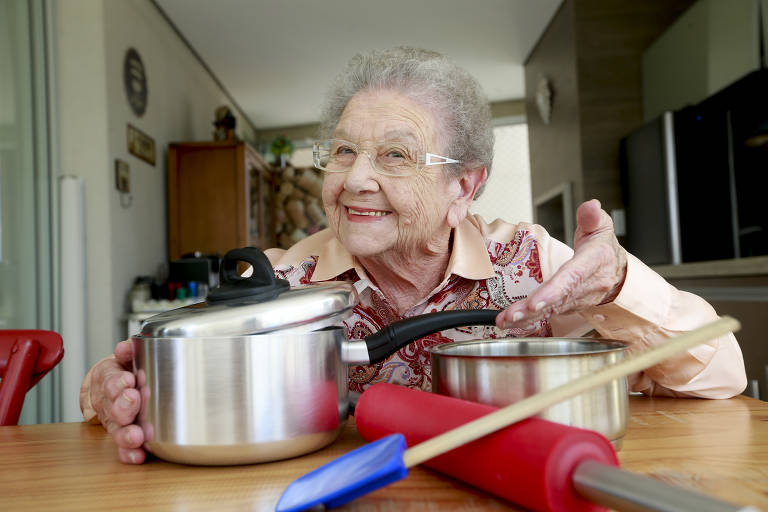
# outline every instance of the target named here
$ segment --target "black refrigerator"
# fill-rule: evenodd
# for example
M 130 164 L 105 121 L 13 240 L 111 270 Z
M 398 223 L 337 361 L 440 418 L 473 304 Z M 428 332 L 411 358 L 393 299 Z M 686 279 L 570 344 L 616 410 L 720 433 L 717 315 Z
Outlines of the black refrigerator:
M 768 254 L 768 69 L 754 72 L 700 103 L 674 112 L 667 112 L 625 137 L 621 145 L 622 190 L 627 222 L 626 245 L 628 250 L 648 264 L 675 264 L 687 262 L 720 260 Z

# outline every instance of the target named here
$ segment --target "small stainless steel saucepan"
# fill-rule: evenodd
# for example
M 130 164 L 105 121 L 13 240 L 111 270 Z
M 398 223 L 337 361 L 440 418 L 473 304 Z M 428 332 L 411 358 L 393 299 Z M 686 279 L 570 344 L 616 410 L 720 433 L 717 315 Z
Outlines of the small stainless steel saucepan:
M 439 312 L 396 322 L 363 340 L 346 340 L 341 323 L 359 301 L 353 284 L 338 282 L 290 288 L 285 280 L 276 279 L 267 258 L 258 249 L 246 248 L 227 252 L 220 271 L 222 285 L 210 293 L 205 302 L 166 312 L 146 320 L 140 335 L 133 338 L 134 354 L 133 366 L 142 400 L 138 421 L 144 432 L 147 449 L 163 459 L 190 464 L 215 465 L 254 463 L 293 457 L 316 450 L 332 442 L 345 425 L 349 406 L 347 365 L 375 363 L 414 340 L 431 333 L 458 326 L 493 324 L 498 311 L 487 310 Z M 243 261 L 254 267 L 251 277 L 241 277 L 237 267 Z
M 450 343 L 429 348 L 432 370 L 432 392 L 501 407 L 514 403 L 540 392 L 548 390 L 593 372 L 623 359 L 628 345 L 624 342 L 612 340 L 580 338 L 514 338 Z M 544 410 L 538 417 L 564 424 L 598 431 L 604 435 L 619 449 L 626 430 L 628 414 L 628 390 L 626 378 L 620 378 Z

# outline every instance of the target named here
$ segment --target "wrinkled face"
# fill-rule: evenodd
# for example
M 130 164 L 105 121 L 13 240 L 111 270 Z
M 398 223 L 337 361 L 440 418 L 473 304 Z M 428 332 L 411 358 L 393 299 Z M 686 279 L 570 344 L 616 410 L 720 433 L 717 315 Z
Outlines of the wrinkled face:
M 386 176 L 376 172 L 370 159 L 360 153 L 351 169 L 344 173 L 324 173 L 323 201 L 330 228 L 350 253 L 358 257 L 371 256 L 391 251 L 406 255 L 433 250 L 441 240 L 446 241 L 449 230 L 446 217 L 451 204 L 459 192 L 458 180 L 447 176 L 442 166 L 425 167 L 418 175 L 404 177 Z M 414 143 L 424 151 L 444 155 L 445 142 L 441 140 L 436 118 L 431 112 L 401 93 L 390 91 L 364 91 L 356 95 L 347 105 L 332 137 L 353 142 L 374 154 L 377 142 L 394 141 Z

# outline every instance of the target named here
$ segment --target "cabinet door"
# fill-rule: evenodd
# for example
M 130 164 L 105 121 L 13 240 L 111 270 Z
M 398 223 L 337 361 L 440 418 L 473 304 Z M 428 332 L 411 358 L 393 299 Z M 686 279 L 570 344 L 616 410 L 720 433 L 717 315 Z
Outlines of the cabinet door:
M 244 178 L 242 159 L 233 145 L 221 146 L 208 145 L 204 146 L 180 145 L 170 149 L 169 157 L 169 258 L 175 259 L 186 253 L 198 251 L 206 253 L 218 253 L 222 255 L 228 250 L 246 243 L 245 230 L 245 209 Z
M 259 174 L 258 168 L 249 161 L 247 165 L 247 173 L 249 180 L 249 197 L 248 201 L 249 207 L 248 221 L 249 235 L 249 245 L 254 245 L 259 246 L 264 232 L 260 202 L 262 195 L 262 183 Z
M 172 144 L 169 149 L 169 169 L 168 190 L 169 212 L 169 259 L 176 259 L 184 254 L 197 251 L 222 255 L 231 249 L 251 245 L 261 248 L 274 247 L 274 230 L 271 219 L 272 173 L 271 168 L 253 148 L 243 143 L 220 142 Z
M 274 223 L 274 196 L 275 190 L 274 179 L 275 177 L 271 168 L 263 168 L 259 174 L 260 178 L 260 191 L 261 193 L 259 203 L 261 209 L 262 233 L 262 238 L 263 248 L 276 247 L 276 241 Z
M 263 249 L 274 247 L 273 200 L 273 169 L 261 158 L 248 148 L 246 152 L 246 173 L 249 179 L 248 189 L 250 192 L 248 202 L 249 210 L 248 214 L 249 244 Z

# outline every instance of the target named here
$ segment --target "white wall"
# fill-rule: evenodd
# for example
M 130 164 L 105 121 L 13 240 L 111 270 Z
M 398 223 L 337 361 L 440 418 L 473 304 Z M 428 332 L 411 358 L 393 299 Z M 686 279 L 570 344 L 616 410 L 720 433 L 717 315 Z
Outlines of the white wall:
M 666 110 L 675 110 L 697 103 L 759 67 L 760 63 L 759 54 L 757 7 L 757 0 L 698 0 L 645 51 L 642 62 L 643 76 L 643 112 L 645 120 L 650 120 Z M 763 0 L 763 5 L 768 7 L 768 1 Z
M 112 333 L 108 323 L 113 311 L 111 288 L 113 266 L 110 258 L 108 200 L 108 180 L 107 171 L 109 161 L 104 39 L 103 4 L 95 1 L 85 2 L 51 2 L 54 41 L 52 58 L 55 71 L 52 82 L 53 108 L 57 124 L 53 128 L 52 147 L 52 167 L 55 175 L 76 175 L 84 178 L 86 230 L 86 267 L 89 275 L 86 292 L 88 319 L 87 336 L 90 340 L 111 337 Z M 93 355 L 105 354 L 106 343 Z M 68 344 L 76 344 L 81 340 L 64 340 Z M 63 274 L 72 269 L 61 268 Z
M 84 177 L 86 194 L 88 365 L 111 352 L 115 342 L 124 337 L 123 316 L 126 311 L 126 296 L 135 275 L 153 275 L 167 259 L 166 196 L 166 155 L 169 142 L 212 139 L 214 109 L 221 104 L 231 104 L 224 93 L 152 4 L 147 0 L 58 0 L 51 7 L 54 69 L 52 87 L 56 124 L 54 128 L 54 169 L 57 174 L 74 174 Z M 126 100 L 122 79 L 124 51 L 135 47 L 143 60 L 148 82 L 148 106 L 141 119 L 133 114 Z M 156 165 L 152 166 L 126 152 L 126 123 L 133 125 L 156 140 Z M 122 208 L 120 194 L 115 188 L 114 167 L 117 157 L 130 164 L 132 200 L 129 207 Z M 238 119 L 238 134 L 247 140 L 254 140 L 254 130 L 240 114 L 235 112 Z
M 491 174 L 482 195 L 471 204 L 470 212 L 481 215 L 488 223 L 498 218 L 512 223 L 523 222 L 533 222 L 530 164 L 528 146 L 528 129 L 526 123 L 494 127 L 495 138 L 494 153 Z

